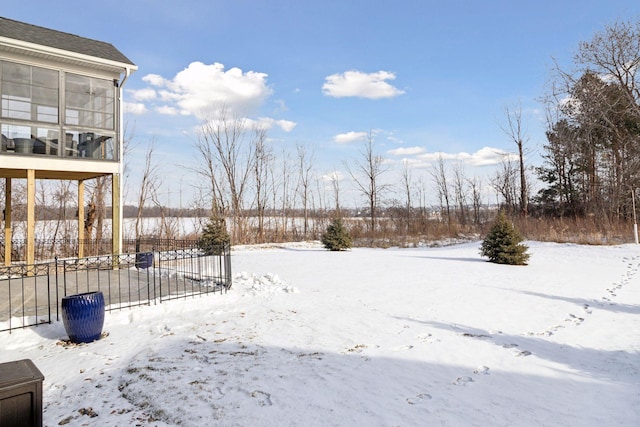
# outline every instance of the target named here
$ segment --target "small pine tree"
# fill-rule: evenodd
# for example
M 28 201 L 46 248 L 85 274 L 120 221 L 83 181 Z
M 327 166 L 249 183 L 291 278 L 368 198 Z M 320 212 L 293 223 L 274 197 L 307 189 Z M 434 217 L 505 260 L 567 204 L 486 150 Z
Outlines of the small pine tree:
M 321 237 L 321 241 L 325 248 L 334 251 L 342 251 L 351 248 L 351 238 L 348 232 L 344 226 L 340 218 L 335 218 L 327 228 L 326 232 Z
M 490 262 L 501 264 L 518 265 L 526 265 L 529 258 L 527 251 L 528 247 L 520 243 L 523 239 L 511 223 L 506 218 L 504 212 L 500 211 L 492 228 L 482 243 L 480 255 L 488 257 Z
M 226 228 L 226 223 L 223 218 L 215 217 L 211 217 L 204 226 L 200 237 L 198 240 L 198 247 L 204 251 L 206 255 L 220 255 L 223 251 L 224 245 L 230 242 L 230 237 Z

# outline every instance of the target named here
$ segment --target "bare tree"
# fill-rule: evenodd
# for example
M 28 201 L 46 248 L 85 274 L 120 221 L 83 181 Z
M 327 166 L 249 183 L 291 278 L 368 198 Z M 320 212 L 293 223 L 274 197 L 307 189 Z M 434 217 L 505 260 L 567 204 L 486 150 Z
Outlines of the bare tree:
M 482 183 L 481 178 L 475 177 L 467 180 L 471 191 L 471 195 L 473 210 L 473 218 L 474 224 L 479 225 L 481 222 L 481 217 L 480 215 L 482 203 Z
M 11 208 L 11 212 L 9 213 L 3 211 L 3 218 L 5 222 L 9 216 L 13 221 L 9 224 L 4 225 L 11 227 L 11 239 L 18 236 L 23 240 L 26 235 L 26 222 L 18 219 L 26 218 L 26 196 L 27 192 L 26 185 L 26 180 L 21 180 L 13 179 L 10 184 Z M 3 195 L 5 194 L 6 188 L 6 180 L 0 180 L 0 189 Z M 15 252 L 16 260 L 19 255 Z
M 417 189 L 418 203 L 420 215 L 421 226 L 421 230 L 424 232 L 426 229 L 429 217 L 428 202 L 428 188 L 429 186 L 423 175 L 418 178 Z
M 167 207 L 160 199 L 159 188 L 160 184 L 154 185 L 150 188 L 150 197 L 155 207 L 159 212 L 160 223 L 156 232 L 160 238 L 170 239 L 177 238 L 180 219 L 181 217 L 169 216 Z
M 158 173 L 158 166 L 153 159 L 155 147 L 155 140 L 152 140 L 149 144 L 147 148 L 144 168 L 142 172 L 142 176 L 139 188 L 138 202 L 135 226 L 135 234 L 136 238 L 140 238 L 143 233 L 142 224 L 143 213 L 146 203 L 150 200 L 157 189 Z
M 253 170 L 255 197 L 255 203 L 258 220 L 258 238 L 261 243 L 265 241 L 265 214 L 268 203 L 269 190 L 268 185 L 269 170 L 272 170 L 273 159 L 273 155 L 270 148 L 266 143 L 266 131 L 261 128 L 255 130 L 256 134 L 254 139 L 256 143 L 254 153 L 255 158 L 252 166 Z
M 45 181 L 36 182 L 35 189 L 36 187 L 35 200 L 36 206 L 43 208 L 47 208 L 50 202 L 51 202 L 49 196 L 51 192 L 50 183 Z M 40 223 L 43 229 L 45 235 L 51 235 L 51 227 L 55 225 L 50 220 L 44 209 L 36 209 L 35 213 L 36 215 L 35 220 Z
M 245 234 L 246 223 L 245 212 L 245 196 L 252 170 L 251 164 L 254 160 L 255 138 L 258 134 L 253 134 L 253 138 L 249 137 L 244 118 L 230 117 L 227 110 L 224 106 L 211 120 L 207 120 L 201 125 L 195 146 L 200 155 L 200 166 L 198 170 L 210 180 L 212 199 L 212 215 L 221 215 L 221 201 L 226 193 L 229 197 L 229 206 L 233 217 L 232 234 L 236 241 Z M 218 165 L 220 169 L 220 174 L 216 173 Z
M 271 205 L 274 210 L 279 206 L 278 199 L 281 190 L 281 186 L 283 186 L 283 177 L 279 174 L 275 166 L 269 168 L 269 175 L 271 198 Z M 273 220 L 273 231 L 276 236 L 279 232 L 279 227 L 280 223 L 277 219 L 273 219 L 273 215 L 270 215 L 270 224 Z M 275 159 L 274 162 L 275 165 Z
M 102 240 L 104 231 L 104 224 L 106 217 L 106 198 L 109 194 L 108 184 L 111 182 L 107 176 L 102 176 L 90 181 L 87 187 L 89 191 L 89 208 L 87 211 L 87 218 L 85 222 L 85 230 L 88 238 L 91 239 L 92 237 L 97 241 Z
M 51 249 L 52 253 L 55 245 L 55 242 L 58 238 L 59 233 L 62 232 L 63 239 L 69 239 L 70 237 L 69 222 L 67 217 L 68 213 L 68 205 L 72 202 L 71 181 L 67 180 L 56 181 L 53 190 L 53 199 L 57 206 L 56 223 L 52 236 L 53 240 Z
M 333 197 L 336 214 L 338 216 L 340 216 L 340 209 L 341 211 L 340 202 L 340 183 L 341 177 L 339 173 L 335 170 L 326 175 L 330 183 Z
M 412 199 L 413 184 L 412 179 L 413 179 L 412 170 L 408 160 L 402 160 L 401 179 L 401 184 L 404 191 L 405 199 L 405 221 L 406 231 L 410 233 L 411 221 Z
M 609 81 L 615 82 L 621 88 L 628 99 L 627 105 L 634 109 L 636 115 L 640 114 L 640 82 L 638 82 L 638 73 L 640 65 L 640 21 L 634 23 L 629 21 L 621 21 L 605 27 L 604 31 L 596 33 L 591 40 L 580 43 L 578 51 L 574 58 L 574 62 L 578 65 L 580 75 L 590 72 L 596 73 Z
M 370 222 L 369 227 L 373 238 L 377 219 L 377 210 L 383 193 L 388 190 L 389 185 L 380 183 L 381 177 L 388 169 L 384 162 L 384 158 L 374 152 L 374 140 L 373 133 L 371 130 L 368 135 L 362 151 L 360 152 L 361 158 L 355 160 L 356 170 L 352 171 L 346 162 L 345 164 L 347 170 L 359 190 L 366 198 L 368 202 L 370 211 Z
M 519 106 L 512 109 L 508 107 L 505 110 L 507 122 L 505 126 L 502 127 L 503 132 L 516 144 L 518 150 L 519 162 L 519 177 L 520 181 L 519 192 L 519 206 L 521 215 L 526 217 L 528 213 L 528 188 L 527 184 L 524 158 L 525 154 L 525 150 L 524 148 L 526 136 L 522 127 L 522 112 Z
M 435 181 L 441 208 L 445 212 L 448 226 L 450 230 L 451 224 L 451 213 L 450 194 L 447 176 L 447 170 L 444 159 L 440 154 L 437 159 L 436 169 L 430 172 Z
M 458 215 L 459 221 L 462 225 L 466 225 L 467 221 L 467 194 L 465 173 L 463 164 L 459 162 L 453 164 L 453 181 L 454 197 L 458 210 Z
M 298 192 L 301 198 L 303 213 L 303 232 L 306 239 L 309 231 L 309 202 L 311 187 L 313 160 L 314 162 L 314 154 L 308 152 L 306 148 L 301 144 L 297 144 L 298 174 Z
M 222 181 L 214 148 L 206 139 L 202 138 L 197 140 L 194 144 L 198 154 L 198 159 L 190 169 L 205 179 L 206 184 L 200 191 L 202 198 L 208 198 L 209 202 L 210 216 L 214 217 L 223 216 L 225 211 L 225 202 L 223 196 L 223 192 L 220 182 Z
M 291 186 L 291 167 L 289 161 L 289 155 L 285 147 L 283 147 L 282 152 L 280 166 L 281 190 L 280 211 L 281 215 L 282 235 L 283 238 L 288 234 L 288 213 L 290 210 L 292 203 L 292 198 L 290 184 Z
M 501 160 L 500 169 L 496 171 L 492 180 L 492 185 L 498 194 L 502 196 L 503 202 L 506 208 L 510 210 L 515 210 L 517 197 L 516 193 L 517 189 L 516 181 L 517 169 L 511 154 L 503 154 Z

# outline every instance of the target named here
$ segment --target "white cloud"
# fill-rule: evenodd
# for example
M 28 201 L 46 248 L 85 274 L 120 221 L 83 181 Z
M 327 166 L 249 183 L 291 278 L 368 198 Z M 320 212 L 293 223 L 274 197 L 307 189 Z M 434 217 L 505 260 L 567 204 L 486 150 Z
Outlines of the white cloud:
M 180 99 L 179 98 L 174 92 L 167 90 L 162 90 L 158 92 L 159 98 L 161 100 L 165 102 L 176 102 Z
M 168 115 L 177 115 L 181 112 L 178 109 L 170 106 L 165 105 L 163 106 L 156 107 L 155 111 L 161 114 Z
M 421 147 L 406 147 L 404 148 L 400 148 L 389 150 L 388 153 L 395 156 L 410 156 L 417 155 L 425 153 L 425 149 Z
M 432 163 L 427 161 L 420 160 L 416 158 L 403 158 L 402 162 L 407 164 L 410 168 L 415 169 L 424 169 L 428 168 L 432 166 Z
M 159 109 L 169 114 L 175 114 L 175 110 L 179 110 L 182 115 L 192 115 L 203 120 L 224 106 L 229 114 L 244 116 L 254 113 L 273 92 L 267 84 L 267 74 L 252 71 L 244 72 L 238 68 L 232 68 L 225 71 L 224 65 L 219 63 L 207 64 L 200 62 L 194 62 L 169 80 L 155 74 L 146 75 L 143 80 L 151 85 L 162 89 L 159 93 L 159 98 L 171 105 Z M 142 89 L 142 96 L 149 95 L 153 89 Z
M 322 176 L 323 181 L 326 182 L 340 181 L 344 179 L 344 174 L 339 171 L 335 170 L 333 171 L 328 172 Z
M 141 101 L 147 101 L 152 100 L 157 98 L 157 93 L 155 89 L 151 88 L 145 88 L 138 90 L 128 90 L 127 92 L 134 100 Z
M 334 74 L 325 78 L 325 82 L 322 88 L 325 95 L 338 98 L 343 97 L 359 97 L 373 99 L 388 98 L 398 96 L 405 92 L 398 89 L 386 81 L 389 80 L 394 80 L 396 77 L 394 73 L 386 71 L 381 71 L 373 73 L 365 73 L 353 70 L 340 74 Z
M 448 153 L 440 152 L 419 154 L 415 157 L 420 161 L 434 163 L 440 159 L 458 161 L 474 166 L 488 166 L 500 164 L 504 160 L 517 160 L 518 158 L 516 154 L 507 152 L 498 148 L 484 147 L 479 150 L 470 154 L 465 152 L 455 153 Z
M 392 142 L 398 144 L 403 144 L 404 142 L 403 140 L 399 138 L 392 135 L 388 135 L 390 136 L 387 136 L 387 139 Z
M 224 65 L 219 63 L 207 64 L 200 62 L 193 62 L 170 79 L 154 74 L 148 74 L 141 79 L 151 86 L 138 90 L 129 90 L 130 96 L 135 100 L 158 104 L 149 107 L 159 114 L 193 116 L 201 120 L 216 119 L 223 108 L 230 119 L 248 120 L 247 125 L 258 125 L 266 129 L 276 126 L 287 132 L 292 131 L 298 123 L 289 120 L 261 117 L 257 119 L 247 118 L 256 113 L 274 91 L 267 85 L 267 74 L 251 71 L 244 72 L 238 68 L 225 69 Z M 275 102 L 277 112 L 284 112 L 288 110 L 285 101 L 278 98 Z M 136 111 L 146 111 L 143 106 L 138 105 Z
M 350 143 L 356 141 L 363 140 L 367 136 L 367 132 L 357 132 L 351 131 L 346 133 L 337 135 L 333 137 L 334 142 L 341 144 L 345 144 Z
M 435 152 L 433 153 L 426 153 L 416 156 L 417 159 L 421 161 L 434 162 L 438 161 L 439 159 L 446 160 L 460 160 L 460 155 L 466 155 L 467 153 L 454 154 L 441 152 Z
M 278 120 L 271 118 L 265 117 L 261 117 L 256 120 L 250 119 L 245 119 L 245 125 L 248 127 L 256 126 L 266 130 L 270 129 L 274 126 L 280 127 L 283 131 L 288 132 L 292 131 L 298 123 L 292 121 L 286 120 Z
M 286 132 L 289 132 L 293 130 L 297 124 L 295 122 L 287 120 L 276 120 L 276 124 L 283 130 Z
M 155 74 L 148 74 L 142 78 L 142 80 L 153 86 L 157 86 L 159 87 L 164 86 L 167 82 L 162 76 Z
M 125 114 L 126 113 L 137 115 L 141 115 L 146 113 L 147 111 L 145 104 L 141 103 L 136 103 L 124 102 L 123 105 Z
M 499 164 L 503 159 L 512 160 L 517 160 L 518 156 L 514 153 L 510 153 L 500 149 L 488 147 L 483 147 L 483 148 L 472 154 L 469 159 L 468 163 L 474 166 L 486 166 Z

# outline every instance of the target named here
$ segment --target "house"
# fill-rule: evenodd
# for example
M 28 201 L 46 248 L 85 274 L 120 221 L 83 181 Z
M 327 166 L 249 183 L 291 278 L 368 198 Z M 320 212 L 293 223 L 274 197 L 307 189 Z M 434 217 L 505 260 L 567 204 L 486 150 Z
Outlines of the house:
M 123 139 L 122 108 L 123 86 L 130 74 L 138 68 L 112 44 L 0 17 L 0 94 L 1 98 L 0 119 L 1 140 L 0 145 L 0 179 L 6 179 L 4 199 L 4 224 L 5 264 L 11 264 L 11 179 L 27 179 L 27 265 L 35 262 L 35 181 L 42 179 L 72 180 L 78 183 L 78 238 L 81 243 L 84 238 L 84 193 L 85 181 L 106 176 L 111 178 L 112 190 L 112 228 L 113 254 L 120 253 L 122 238 L 122 205 L 121 194 Z M 83 256 L 83 248 L 80 244 L 78 256 Z

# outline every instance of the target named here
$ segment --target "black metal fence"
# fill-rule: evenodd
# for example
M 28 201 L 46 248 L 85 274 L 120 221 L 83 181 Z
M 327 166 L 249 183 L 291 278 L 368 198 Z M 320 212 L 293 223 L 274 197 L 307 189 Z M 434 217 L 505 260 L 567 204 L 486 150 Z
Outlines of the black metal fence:
M 106 255 L 81 258 L 57 258 L 53 261 L 27 265 L 16 265 L 0 267 L 0 332 L 12 330 L 60 320 L 60 302 L 63 296 L 92 291 L 103 291 L 107 311 L 157 303 L 170 300 L 227 291 L 232 285 L 230 246 L 226 244 L 221 246 L 212 254 L 193 247 L 182 249 L 160 250 L 112 255 Z

